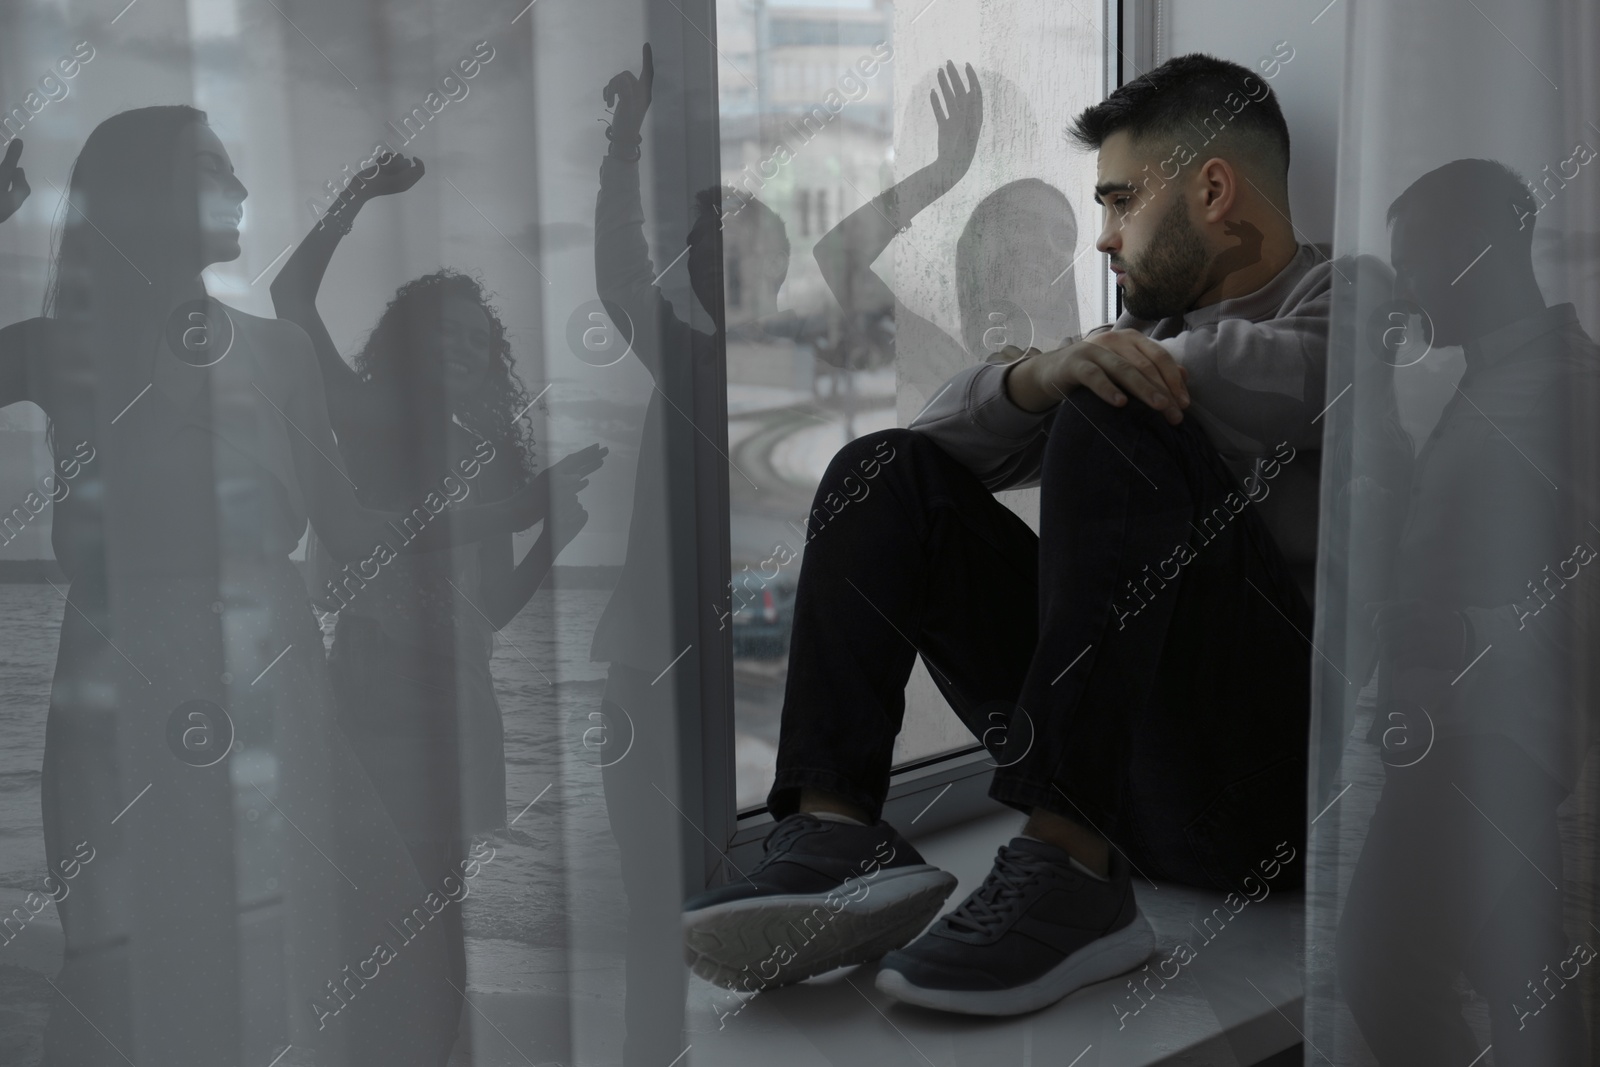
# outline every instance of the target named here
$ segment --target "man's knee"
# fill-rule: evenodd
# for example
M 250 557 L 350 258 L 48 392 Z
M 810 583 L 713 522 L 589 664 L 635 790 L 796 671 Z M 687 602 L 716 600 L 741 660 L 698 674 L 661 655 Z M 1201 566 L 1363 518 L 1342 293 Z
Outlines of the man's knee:
M 1164 415 L 1135 398 L 1120 407 L 1107 402 L 1088 389 L 1078 389 L 1061 401 L 1049 432 L 1054 444 L 1058 438 L 1069 440 L 1091 438 L 1101 443 L 1108 438 L 1116 442 L 1139 435 L 1154 435 L 1166 438 L 1182 436 L 1193 421 L 1190 417 L 1176 426 L 1168 423 Z
M 925 446 L 935 447 L 918 433 L 902 428 L 892 428 L 865 435 L 846 443 L 833 457 L 820 481 L 805 525 L 813 531 L 851 505 L 866 500 L 881 484 L 886 472 L 906 464 L 908 455 Z
M 863 435 L 848 442 L 838 450 L 830 462 L 822 484 L 832 482 L 843 483 L 844 479 L 853 476 L 859 479 L 876 480 L 885 467 L 894 464 L 906 454 L 931 443 L 924 435 L 905 428 L 893 427 Z
M 1160 457 L 1196 456 L 1214 447 L 1191 414 L 1177 425 L 1169 424 L 1163 414 L 1135 399 L 1118 408 L 1086 389 L 1079 389 L 1062 401 L 1051 425 L 1042 462 L 1041 481 L 1047 488 L 1064 465 L 1078 476 L 1094 470 L 1108 477 L 1151 475 L 1145 468 Z M 1104 454 L 1109 444 L 1111 450 L 1106 463 L 1084 468 L 1084 457 Z

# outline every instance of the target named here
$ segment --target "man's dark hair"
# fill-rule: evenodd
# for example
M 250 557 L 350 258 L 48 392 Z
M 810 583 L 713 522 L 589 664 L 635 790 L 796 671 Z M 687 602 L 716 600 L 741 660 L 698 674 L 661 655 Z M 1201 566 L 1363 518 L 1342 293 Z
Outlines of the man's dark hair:
M 1531 247 L 1533 224 L 1541 205 L 1524 178 L 1505 164 L 1492 160 L 1466 158 L 1452 161 L 1421 176 L 1394 200 L 1387 211 L 1386 222 L 1392 225 L 1399 216 L 1424 208 L 1432 217 L 1443 220 L 1484 221 L 1491 229 L 1506 234 L 1519 233 L 1525 244 Z
M 1195 141 L 1221 137 L 1240 151 L 1240 161 L 1258 163 L 1260 174 L 1286 186 L 1290 154 L 1290 134 L 1275 94 L 1262 76 L 1242 66 L 1207 54 L 1193 53 L 1173 58 L 1115 90 L 1107 99 L 1084 110 L 1068 128 L 1068 137 L 1084 149 L 1097 151 L 1112 134 L 1125 131 L 1135 142 L 1169 138 L 1193 145 L 1202 160 L 1207 155 Z M 1245 102 L 1236 110 L 1226 103 L 1231 93 Z

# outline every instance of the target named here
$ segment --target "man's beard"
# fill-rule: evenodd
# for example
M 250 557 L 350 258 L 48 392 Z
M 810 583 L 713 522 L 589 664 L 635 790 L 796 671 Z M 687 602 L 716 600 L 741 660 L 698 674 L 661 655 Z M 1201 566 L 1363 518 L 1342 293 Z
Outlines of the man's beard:
M 1132 290 L 1124 288 L 1124 306 L 1131 315 L 1144 320 L 1157 320 L 1186 312 L 1191 304 L 1210 261 L 1209 251 L 1200 233 L 1190 222 L 1185 202 L 1176 196 L 1160 221 L 1144 252 L 1137 261 L 1122 264 L 1128 276 L 1135 284 Z

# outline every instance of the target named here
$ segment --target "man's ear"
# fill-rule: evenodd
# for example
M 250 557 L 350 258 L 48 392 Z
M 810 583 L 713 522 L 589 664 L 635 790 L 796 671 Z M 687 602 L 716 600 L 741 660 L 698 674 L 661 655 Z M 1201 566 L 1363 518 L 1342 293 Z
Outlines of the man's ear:
M 1201 165 L 1196 175 L 1203 221 L 1215 224 L 1225 218 L 1238 202 L 1243 179 L 1237 169 L 1227 160 L 1219 156 L 1213 156 Z

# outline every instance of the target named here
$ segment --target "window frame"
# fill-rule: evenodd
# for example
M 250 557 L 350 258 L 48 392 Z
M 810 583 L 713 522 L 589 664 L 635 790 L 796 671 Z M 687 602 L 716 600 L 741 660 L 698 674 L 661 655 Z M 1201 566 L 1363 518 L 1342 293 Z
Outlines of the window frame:
M 741 812 L 737 805 L 737 773 L 734 758 L 735 705 L 731 630 L 708 626 L 732 577 L 730 556 L 731 506 L 726 465 L 720 457 L 699 456 L 695 480 L 701 520 L 716 515 L 716 529 L 699 531 L 697 598 L 700 642 L 698 700 L 680 706 L 700 709 L 680 730 L 683 796 L 687 809 L 700 815 L 699 835 L 685 834 L 686 856 L 701 856 L 700 878 L 693 864 L 684 872 L 691 887 L 719 884 L 738 878 L 760 858 L 762 843 L 775 820 L 764 805 Z M 912 841 L 950 826 L 1009 809 L 987 796 L 995 763 L 976 742 L 969 747 L 915 761 L 894 771 L 882 816 Z M 1163 0 L 1101 0 L 1105 43 L 1102 61 L 1104 94 L 1153 65 Z M 699 50 L 709 53 L 711 109 L 692 109 L 691 124 L 709 121 L 711 130 L 695 139 L 710 148 L 713 165 L 720 169 L 720 133 L 715 36 L 717 0 L 683 0 L 683 13 L 712 33 Z M 697 380 L 695 388 L 721 421 L 708 431 L 726 445 L 727 407 L 725 355 L 722 368 Z M 1102 307 L 1109 322 L 1120 312 L 1120 298 L 1108 270 L 1102 269 Z M 695 49 L 695 42 L 684 40 L 685 49 Z

